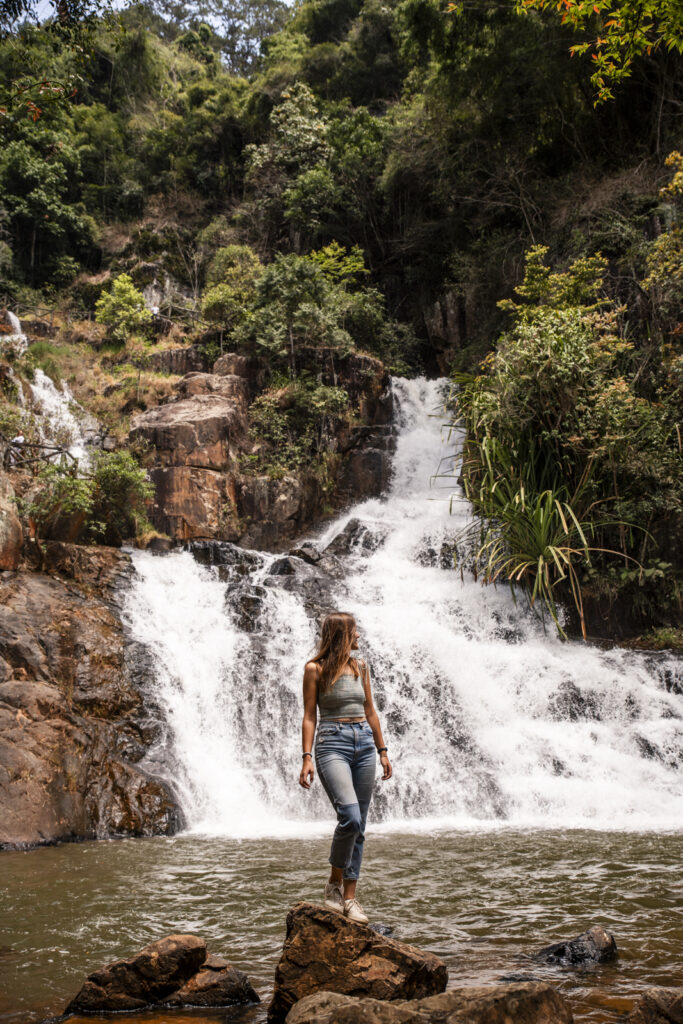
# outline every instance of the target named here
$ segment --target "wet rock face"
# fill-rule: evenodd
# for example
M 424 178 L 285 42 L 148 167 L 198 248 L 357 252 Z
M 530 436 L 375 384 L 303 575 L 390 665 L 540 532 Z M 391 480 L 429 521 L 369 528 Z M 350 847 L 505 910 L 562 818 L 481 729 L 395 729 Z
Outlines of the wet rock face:
M 653 988 L 646 990 L 627 1019 L 627 1024 L 683 1024 L 683 988 Z
M 158 1006 L 229 1006 L 237 1003 L 258 1002 L 259 998 L 243 973 L 236 970 L 226 961 L 207 953 L 205 942 L 196 935 L 170 935 L 143 948 L 137 955 L 127 960 L 118 960 L 89 975 L 77 996 L 71 1002 L 64 1012 L 112 1012 Z
M 367 524 L 356 518 L 351 518 L 343 529 L 325 548 L 325 554 L 339 556 L 347 555 L 354 552 L 370 552 L 376 550 L 384 540 L 384 535 L 372 530 Z
M 274 994 L 268 1012 L 268 1021 L 272 1024 L 283 1021 L 295 1003 L 306 996 L 323 990 L 349 995 L 367 995 L 374 999 L 391 1000 L 418 998 L 444 991 L 447 980 L 447 971 L 444 963 L 435 956 L 403 943 L 378 935 L 368 927 L 354 923 L 331 910 L 309 903 L 299 903 L 287 915 L 287 932 L 282 955 L 276 970 Z
M 177 375 L 182 375 L 194 372 L 206 372 L 209 368 L 205 355 L 198 347 L 190 346 L 185 348 L 169 349 L 153 353 L 150 360 L 152 368 L 159 372 Z
M 92 549 L 63 544 L 47 544 L 47 564 L 51 575 L 29 572 L 5 573 L 0 579 L 0 847 L 19 847 L 62 840 L 128 835 L 170 834 L 178 827 L 178 810 L 166 784 L 139 764 L 159 733 L 127 666 L 123 631 L 114 602 L 114 592 L 131 570 L 129 557 L 111 548 Z
M 0 570 L 16 570 L 20 560 L 23 543 L 23 538 L 21 524 L 16 514 L 16 508 L 13 502 L 14 492 L 7 475 L 0 470 Z
M 550 1024 L 572 1024 L 573 1018 L 569 1007 L 563 998 L 548 984 L 523 984 L 460 988 L 426 998 L 406 1001 L 384 1002 L 367 998 L 355 998 L 330 992 L 324 992 L 306 997 L 296 1004 L 286 1018 L 287 1024 L 432 1024 L 437 1021 L 441 1024 Z
M 617 945 L 613 936 L 600 925 L 595 925 L 574 939 L 555 943 L 542 949 L 535 954 L 535 958 L 549 963 L 573 965 L 610 962 L 616 959 L 618 955 Z

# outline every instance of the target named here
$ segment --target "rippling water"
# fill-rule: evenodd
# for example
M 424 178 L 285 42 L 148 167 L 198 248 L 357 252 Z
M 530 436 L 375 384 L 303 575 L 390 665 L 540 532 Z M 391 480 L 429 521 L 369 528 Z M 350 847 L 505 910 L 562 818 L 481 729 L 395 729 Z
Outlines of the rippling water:
M 374 921 L 392 924 L 395 937 L 435 952 L 448 963 L 450 985 L 494 983 L 510 975 L 546 979 L 558 985 L 570 1002 L 577 1022 L 618 1022 L 645 986 L 683 984 L 683 887 L 680 870 L 683 836 L 679 833 L 517 831 L 490 828 L 475 831 L 399 833 L 370 829 L 359 895 Z M 285 912 L 299 899 L 320 899 L 329 839 L 318 832 L 299 839 L 227 839 L 185 835 L 175 838 L 90 843 L 0 854 L 0 1021 L 6 1024 L 29 1024 L 61 1011 L 89 970 L 133 953 L 148 942 L 175 931 L 196 933 L 248 974 L 264 1003 L 254 1009 L 125 1015 L 126 1022 L 158 1021 L 263 1022 L 284 935 Z M 548 943 L 573 936 L 597 922 L 614 933 L 621 955 L 616 965 L 579 969 L 538 966 L 528 954 Z

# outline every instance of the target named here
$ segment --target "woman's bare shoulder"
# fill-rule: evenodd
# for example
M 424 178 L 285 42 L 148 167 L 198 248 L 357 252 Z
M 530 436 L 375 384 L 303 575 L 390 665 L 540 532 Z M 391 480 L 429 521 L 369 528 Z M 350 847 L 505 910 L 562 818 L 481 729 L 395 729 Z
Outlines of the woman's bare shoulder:
M 322 670 L 322 666 L 319 662 L 311 660 L 305 664 L 305 673 L 313 675 L 318 676 Z

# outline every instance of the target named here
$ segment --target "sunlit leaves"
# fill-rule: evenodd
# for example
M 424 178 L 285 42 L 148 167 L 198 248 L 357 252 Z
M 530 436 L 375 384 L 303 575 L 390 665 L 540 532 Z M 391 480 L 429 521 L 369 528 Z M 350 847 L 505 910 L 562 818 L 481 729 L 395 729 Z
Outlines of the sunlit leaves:
M 517 10 L 522 14 L 535 10 L 553 12 L 564 25 L 585 38 L 569 47 L 572 53 L 578 55 L 589 54 L 592 65 L 591 80 L 595 88 L 597 103 L 613 98 L 614 87 L 631 74 L 631 66 L 636 57 L 650 55 L 659 49 L 683 53 L 683 4 L 678 0 L 515 0 Z

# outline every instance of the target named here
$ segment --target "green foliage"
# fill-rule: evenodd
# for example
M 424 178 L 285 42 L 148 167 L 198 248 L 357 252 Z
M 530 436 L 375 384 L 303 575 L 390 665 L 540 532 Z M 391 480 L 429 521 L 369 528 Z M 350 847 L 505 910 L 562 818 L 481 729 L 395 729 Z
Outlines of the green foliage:
M 320 266 L 326 278 L 331 281 L 342 285 L 355 281 L 358 277 L 369 273 L 366 267 L 364 254 L 360 246 L 356 245 L 349 251 L 335 240 L 318 251 L 312 251 L 308 257 Z
M 128 274 L 121 274 L 113 281 L 111 291 L 102 295 L 95 304 L 97 322 L 106 325 L 112 338 L 122 345 L 130 334 L 140 331 L 151 321 L 151 314 L 145 305 L 143 295 L 134 285 L 132 280 Z
M 13 262 L 17 271 L 30 283 L 43 282 L 54 274 L 56 283 L 65 284 L 79 267 L 72 253 L 85 257 L 92 247 L 95 233 L 94 223 L 78 200 L 77 187 L 81 177 L 78 153 L 68 132 L 44 129 L 39 134 L 24 128 L 22 133 L 0 149 L 0 190 L 6 215 L 6 230 L 12 241 Z
M 80 535 L 100 542 L 118 545 L 125 539 L 151 529 L 145 509 L 153 497 L 154 490 L 145 473 L 128 451 L 110 453 L 102 452 L 96 454 L 92 469 L 84 473 L 80 472 L 78 466 L 63 458 L 57 463 L 48 463 L 41 471 L 38 478 L 39 488 L 31 500 L 22 500 L 18 502 L 19 512 L 33 522 L 36 536 L 45 539 L 62 539 L 63 535 L 76 536 Z
M 31 499 L 18 501 L 19 513 L 33 521 L 36 537 L 46 538 L 59 538 L 64 531 L 71 533 L 78 532 L 93 511 L 93 485 L 91 480 L 78 475 L 77 467 L 63 460 L 56 464 L 47 464 L 39 474 L 39 490 Z
M 651 54 L 659 48 L 683 54 L 683 9 L 678 0 L 563 0 L 559 3 L 554 0 L 516 0 L 517 11 L 527 13 L 533 10 L 551 10 L 559 16 L 562 23 L 577 32 L 590 34 L 589 39 L 573 45 L 570 50 L 574 55 L 590 53 L 592 62 L 591 81 L 596 90 L 598 103 L 614 97 L 613 88 L 630 75 L 633 62 L 637 57 Z M 462 5 L 456 1 L 449 9 L 458 11 Z
M 344 389 L 321 384 L 308 373 L 302 373 L 294 381 L 276 377 L 267 391 L 258 396 L 249 409 L 250 436 L 257 449 L 256 454 L 245 457 L 245 467 L 255 471 L 264 471 L 276 477 L 304 465 L 311 466 L 311 459 L 322 465 L 335 421 L 347 416 L 349 411 L 349 396 Z
M 476 471 L 467 466 L 466 492 L 483 522 L 473 525 L 472 532 L 479 531 L 481 543 L 475 559 L 479 563 L 483 561 L 484 581 L 490 583 L 502 578 L 525 589 L 533 606 L 538 599 L 549 612 L 561 635 L 566 636 L 559 620 L 555 597 L 556 589 L 562 584 L 569 583 L 585 637 L 584 614 L 578 570 L 591 565 L 591 547 L 587 538 L 594 536 L 598 523 L 590 516 L 592 509 L 585 505 L 582 483 L 568 501 L 566 488 L 540 490 L 532 465 L 516 464 L 510 453 L 494 437 L 486 436 L 476 452 Z
M 642 286 L 649 291 L 656 314 L 655 319 L 667 343 L 669 335 L 679 333 L 681 320 L 683 316 L 683 227 L 680 222 L 683 205 L 683 155 L 674 150 L 664 163 L 674 169 L 672 180 L 660 190 L 660 197 L 667 203 L 672 222 L 669 230 L 664 231 L 651 243 L 646 261 L 647 275 Z
M 254 312 L 238 333 L 239 340 L 281 359 L 288 351 L 291 374 L 296 373 L 296 349 L 305 345 L 336 344 L 335 327 L 326 307 L 327 284 L 319 265 L 306 258 L 291 254 L 284 256 L 278 256 L 264 270 L 256 285 L 256 300 Z M 346 334 L 343 339 L 350 347 L 350 340 Z
M 24 356 L 21 367 L 31 379 L 37 368 L 41 369 L 54 383 L 58 384 L 61 379 L 61 374 L 58 359 L 58 350 L 52 343 L 44 341 L 36 341 L 31 344 Z
M 526 300 L 527 305 L 518 304 L 510 300 L 502 300 L 498 307 L 515 313 L 521 321 L 538 314 L 537 307 L 548 306 L 558 310 L 582 307 L 596 310 L 600 305 L 598 298 L 603 286 L 607 262 L 600 254 L 590 257 L 582 257 L 572 263 L 566 271 L 554 272 L 547 266 L 548 246 L 536 245 L 526 253 L 524 280 L 515 290 L 517 294 Z
M 206 319 L 228 329 L 234 329 L 245 320 L 256 296 L 256 282 L 263 269 L 261 262 L 255 253 L 248 246 L 232 244 L 218 249 L 209 266 L 206 277 L 209 287 L 204 294 L 202 302 L 202 312 Z
M 90 482 L 92 486 L 92 505 L 89 515 L 89 531 L 91 535 L 100 536 L 103 542 L 118 545 L 124 540 L 150 530 L 151 526 L 147 516 L 147 508 L 154 496 L 154 489 L 145 472 L 127 450 L 112 453 L 102 452 L 96 453 Z
M 457 404 L 469 432 L 462 472 L 466 489 L 484 523 L 481 552 L 486 558 L 486 580 L 505 578 L 526 587 L 533 601 L 539 596 L 557 622 L 554 591 L 568 586 L 583 623 L 580 578 L 596 561 L 600 568 L 618 553 L 629 572 L 643 573 L 641 565 L 659 521 L 683 513 L 683 495 L 677 422 L 677 397 L 665 385 L 652 400 L 637 392 L 639 370 L 632 371 L 633 346 L 619 336 L 616 311 L 595 311 L 604 265 L 600 258 L 575 264 L 563 273 L 549 274 L 537 249 L 528 257 L 526 278 L 518 293 L 534 301 L 525 306 L 508 304 L 517 314 L 516 326 L 499 340 L 497 350 L 486 359 L 478 376 L 461 376 Z

